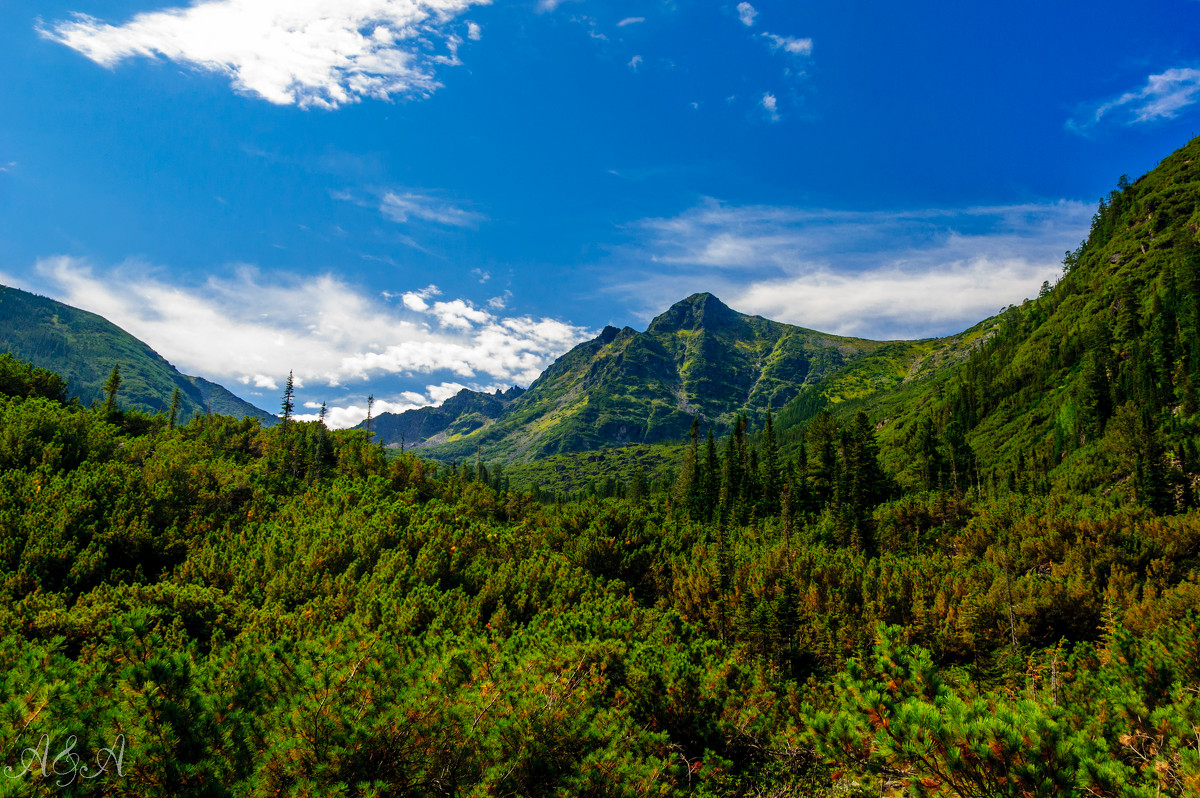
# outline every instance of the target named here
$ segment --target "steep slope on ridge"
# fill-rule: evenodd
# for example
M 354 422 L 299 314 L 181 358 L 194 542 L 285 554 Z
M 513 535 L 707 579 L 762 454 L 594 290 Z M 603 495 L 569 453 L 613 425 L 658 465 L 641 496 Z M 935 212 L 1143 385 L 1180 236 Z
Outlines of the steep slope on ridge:
M 1194 139 L 1132 185 L 1125 178 L 1101 203 L 1086 241 L 1064 259 L 1064 276 L 1052 289 L 974 328 L 988 328 L 986 341 L 967 359 L 930 371 L 930 379 L 903 385 L 894 390 L 828 405 L 838 415 L 865 409 L 877 426 L 883 454 L 893 471 L 910 484 L 947 479 L 946 464 L 952 448 L 971 457 L 973 484 L 1002 481 L 1044 491 L 1059 487 L 1086 491 L 1124 485 L 1132 497 L 1138 493 L 1195 490 L 1190 474 L 1197 450 L 1197 389 L 1200 385 L 1200 139 Z M 793 406 L 783 413 L 801 424 L 813 409 Z
M 153 413 L 164 411 L 169 405 L 174 390 L 178 387 L 181 397 L 180 420 L 208 412 L 241 417 L 252 416 L 269 426 L 277 421 L 275 417 L 237 397 L 220 385 L 201 378 L 183 375 L 146 344 L 98 315 L 14 288 L 0 286 L 0 350 L 62 375 L 67 380 L 69 394 L 86 404 L 103 397 L 102 386 L 115 364 L 121 368 L 120 405 Z

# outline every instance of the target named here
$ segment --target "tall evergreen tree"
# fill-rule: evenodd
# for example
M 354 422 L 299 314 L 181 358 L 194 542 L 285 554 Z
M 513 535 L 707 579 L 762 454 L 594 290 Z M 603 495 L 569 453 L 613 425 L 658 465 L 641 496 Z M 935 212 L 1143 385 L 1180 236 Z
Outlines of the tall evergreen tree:
M 281 415 L 282 425 L 285 426 L 291 422 L 294 410 L 294 378 L 293 373 L 290 369 L 286 383 L 281 406 Z
M 768 408 L 764 427 L 762 455 L 759 461 L 760 479 L 764 511 L 764 515 L 773 515 L 778 512 L 780 499 L 780 472 L 778 448 L 774 432 L 772 414 Z
M 173 430 L 176 426 L 181 402 L 181 392 L 177 386 L 173 391 L 169 408 L 168 423 L 168 427 Z
M 119 364 L 114 364 L 113 368 L 108 378 L 102 387 L 106 397 L 105 405 L 104 405 L 106 413 L 111 414 L 117 410 L 116 399 L 118 393 L 121 385 L 121 380 Z

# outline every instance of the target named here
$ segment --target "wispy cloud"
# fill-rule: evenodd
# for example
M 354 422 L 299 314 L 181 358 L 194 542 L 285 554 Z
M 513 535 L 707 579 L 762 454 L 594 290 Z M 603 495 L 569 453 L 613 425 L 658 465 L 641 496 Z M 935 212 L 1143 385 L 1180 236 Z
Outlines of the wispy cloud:
M 1115 99 L 1104 102 L 1068 121 L 1066 126 L 1075 132 L 1086 133 L 1107 118 L 1124 125 L 1142 124 L 1164 119 L 1173 119 L 1200 99 L 1200 69 L 1190 68 L 1172 68 L 1160 74 L 1150 75 L 1144 87 L 1123 94 Z
M 813 43 L 811 38 L 799 38 L 788 36 L 782 36 L 767 32 L 760 34 L 768 43 L 771 49 L 775 51 L 781 50 L 789 54 L 806 56 L 812 54 Z
M 467 23 L 468 31 L 468 39 L 475 41 L 481 40 L 482 36 L 482 27 L 477 23 L 471 21 Z
M 736 8 L 739 19 L 743 25 L 750 27 L 754 25 L 758 12 L 749 2 L 740 2 Z
M 630 25 L 637 24 L 645 22 L 645 17 L 627 17 L 617 22 L 617 27 L 624 27 Z
M 641 55 L 634 55 L 628 63 L 627 66 L 634 71 L 638 71 L 644 60 Z
M 200 285 L 183 285 L 165 278 L 164 272 L 132 264 L 100 271 L 84 261 L 63 256 L 41 259 L 28 277 L 0 276 L 5 283 L 37 292 L 103 316 L 150 345 L 180 369 L 231 385 L 259 386 L 270 390 L 290 368 L 310 392 L 319 386 L 338 386 L 366 380 L 426 375 L 501 384 L 529 384 L 556 357 L 591 335 L 588 330 L 556 319 L 500 314 L 501 308 L 480 309 L 465 299 L 440 299 L 436 286 L 404 293 L 402 304 L 390 304 L 329 275 L 303 279 L 276 275 L 265 276 L 248 267 L 229 278 L 212 277 Z
M 1091 206 L 1075 202 L 893 212 L 816 211 L 774 206 L 736 206 L 710 200 L 676 217 L 647 219 L 631 226 L 638 243 L 616 253 L 620 263 L 655 262 L 656 277 L 613 285 L 615 290 L 642 304 L 648 314 L 693 291 L 711 290 L 737 309 L 829 332 L 885 338 L 932 336 L 957 331 L 997 312 L 1002 306 L 1036 294 L 1041 282 L 1061 273 L 1062 252 L 1074 247 L 1089 228 Z
M 386 191 L 380 201 L 379 209 L 384 216 L 398 223 L 406 223 L 414 219 L 430 222 L 446 226 L 463 227 L 473 226 L 486 219 L 483 215 L 458 206 L 448 201 L 425 194 L 409 191 Z
M 83 14 L 39 28 L 41 35 L 72 48 L 101 65 L 110 68 L 132 57 L 163 58 L 230 78 L 235 89 L 277 104 L 330 109 L 367 98 L 384 99 L 399 96 L 428 96 L 441 86 L 434 74 L 438 66 L 459 64 L 457 52 L 461 39 L 449 31 L 450 20 L 468 8 L 491 0 L 202 0 L 187 7 L 140 13 L 124 24 L 114 25 Z M 441 52 L 430 47 L 434 40 L 441 40 Z

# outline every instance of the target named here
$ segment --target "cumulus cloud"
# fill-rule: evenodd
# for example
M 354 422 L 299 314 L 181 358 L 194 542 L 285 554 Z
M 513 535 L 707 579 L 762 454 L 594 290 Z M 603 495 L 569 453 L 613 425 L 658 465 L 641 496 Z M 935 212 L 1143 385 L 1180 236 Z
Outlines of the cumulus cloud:
M 1150 75 L 1142 88 L 1124 93 L 1119 97 L 1103 103 L 1067 122 L 1067 127 L 1077 132 L 1085 133 L 1108 118 L 1125 125 L 1142 124 L 1164 119 L 1173 119 L 1200 99 L 1200 69 L 1190 68 L 1172 68 L 1160 74 Z
M 799 38 L 788 36 L 782 36 L 771 33 L 764 32 L 761 36 L 766 39 L 771 49 L 777 51 L 781 50 L 789 54 L 806 56 L 811 54 L 813 46 L 812 38 Z
M 472 22 L 467 22 L 468 30 L 468 39 L 475 41 L 481 40 L 482 36 L 482 28 L 478 23 Z
M 429 305 L 427 301 L 430 297 L 440 295 L 441 291 L 436 286 L 432 284 L 418 291 L 413 291 L 405 292 L 402 296 L 402 302 L 407 309 L 416 312 L 423 312 L 429 310 Z
M 777 98 L 769 92 L 765 92 L 760 101 L 760 106 L 766 113 L 768 118 L 773 122 L 778 122 L 781 118 L 777 106 Z
M 456 52 L 462 40 L 448 30 L 450 21 L 472 5 L 488 4 L 488 0 L 197 0 L 189 7 L 139 13 L 126 23 L 114 25 L 83 14 L 38 29 L 44 37 L 72 48 L 96 63 L 111 68 L 132 57 L 160 58 L 228 77 L 236 90 L 279 104 L 331 109 L 368 98 L 385 100 L 397 96 L 426 97 L 441 87 L 435 75 L 436 67 L 460 63 Z M 440 51 L 432 44 L 441 41 Z
M 153 269 L 131 265 L 98 271 L 85 261 L 59 255 L 37 262 L 32 279 L 5 277 L 5 282 L 101 315 L 150 345 L 181 370 L 231 385 L 255 385 L 275 391 L 290 369 L 304 386 L 337 386 L 375 378 L 437 375 L 448 379 L 526 385 L 558 356 L 591 335 L 589 330 L 554 319 L 503 315 L 475 308 L 464 300 L 434 301 L 436 287 L 405 293 L 402 309 L 328 275 L 303 279 L 264 275 L 247 267 L 231 278 L 212 277 L 197 287 L 172 282 Z
M 739 19 L 743 25 L 749 27 L 753 26 L 758 12 L 749 2 L 740 2 L 736 8 Z
M 632 227 L 639 241 L 620 255 L 631 262 L 652 260 L 658 275 L 647 280 L 616 285 L 615 290 L 643 303 L 647 314 L 695 291 L 711 290 L 736 309 L 828 332 L 883 338 L 922 337 L 956 332 L 995 313 L 1003 306 L 1035 295 L 1041 283 L 1061 273 L 1062 252 L 1075 247 L 1088 230 L 1091 206 L 1076 202 L 890 212 L 848 212 L 772 206 L 736 206 L 710 200 L 676 217 L 645 219 Z

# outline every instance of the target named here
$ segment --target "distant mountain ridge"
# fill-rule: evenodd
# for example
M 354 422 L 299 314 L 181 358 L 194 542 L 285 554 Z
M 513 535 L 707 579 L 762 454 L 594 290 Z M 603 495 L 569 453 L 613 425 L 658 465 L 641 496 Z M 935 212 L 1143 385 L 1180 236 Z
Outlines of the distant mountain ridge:
M 47 298 L 6 286 L 0 286 L 0 350 L 58 373 L 67 380 L 69 395 L 86 404 L 103 398 L 102 386 L 115 364 L 120 366 L 122 383 L 118 401 L 123 406 L 154 413 L 166 411 L 176 387 L 181 392 L 180 420 L 208 413 L 257 418 L 265 427 L 278 423 L 278 418 L 241 399 L 220 385 L 202 378 L 182 374 L 149 346 L 102 317 Z
M 499 390 L 490 394 L 464 389 L 438 406 L 423 407 L 399 413 L 384 413 L 371 420 L 370 428 L 375 438 L 392 446 L 411 445 L 415 447 L 433 445 L 450 437 L 469 434 L 499 418 L 512 401 L 524 393 L 523 389 L 515 386 L 506 391 Z M 368 424 L 364 421 L 354 428 L 364 430 Z
M 523 392 L 505 403 L 493 402 L 487 395 L 463 391 L 438 417 L 435 434 L 416 438 L 418 415 L 430 408 L 403 414 L 405 421 L 380 416 L 371 429 L 387 445 L 398 445 L 396 430 L 405 425 L 405 442 L 437 458 L 456 459 L 480 453 L 488 457 L 525 462 L 552 454 L 595 450 L 634 443 L 673 443 L 684 439 L 694 417 L 721 433 L 742 413 L 759 423 L 768 409 L 778 412 L 805 390 L 814 388 L 858 361 L 873 355 L 892 370 L 870 375 L 875 390 L 904 380 L 916 360 L 949 344 L 951 339 L 910 342 L 881 342 L 833 335 L 736 312 L 710 293 L 697 293 L 677 303 L 651 321 L 645 332 L 608 326 L 595 339 L 582 343 L 555 361 Z

